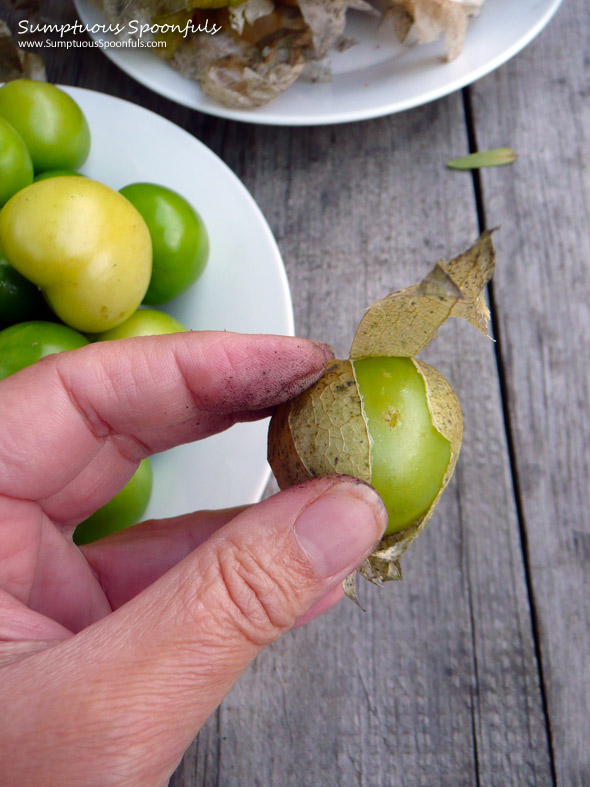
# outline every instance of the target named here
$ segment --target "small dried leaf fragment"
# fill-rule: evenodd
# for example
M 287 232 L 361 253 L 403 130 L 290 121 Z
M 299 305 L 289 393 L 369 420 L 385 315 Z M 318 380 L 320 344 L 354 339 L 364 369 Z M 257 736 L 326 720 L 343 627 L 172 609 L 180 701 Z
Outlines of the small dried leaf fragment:
M 477 152 L 450 160 L 447 164 L 448 168 L 459 170 L 472 170 L 487 167 L 505 166 L 512 163 L 518 159 L 518 155 L 513 149 L 504 147 L 487 151 Z
M 489 314 L 483 295 L 484 287 L 492 277 L 495 265 L 495 255 L 490 232 L 485 231 L 469 250 L 448 262 L 439 262 L 421 283 L 394 293 L 372 305 L 361 320 L 351 348 L 350 359 L 378 356 L 414 357 L 435 337 L 440 326 L 451 316 L 465 318 L 482 332 L 486 334 Z

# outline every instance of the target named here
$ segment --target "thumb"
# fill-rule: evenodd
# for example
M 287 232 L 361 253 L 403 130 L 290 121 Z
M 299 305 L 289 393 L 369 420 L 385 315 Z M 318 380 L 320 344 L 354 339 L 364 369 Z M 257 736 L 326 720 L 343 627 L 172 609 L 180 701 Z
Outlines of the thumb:
M 54 724 L 73 728 L 54 732 L 62 740 L 86 728 L 93 751 L 100 740 L 101 784 L 105 784 L 105 751 L 113 756 L 117 773 L 126 773 L 124 783 L 157 784 L 171 774 L 198 730 L 249 663 L 366 558 L 383 533 L 388 515 L 373 488 L 347 477 L 327 477 L 292 488 L 245 510 L 155 583 L 112 614 L 57 647 L 36 656 L 40 685 L 35 715 L 48 713 Z M 79 766 L 75 757 L 66 770 L 70 780 Z M 51 760 L 56 747 L 49 747 L 43 756 Z M 36 759 L 39 755 L 39 737 L 34 737 Z M 30 709 L 25 723 L 31 734 Z M 88 764 L 80 777 L 88 777 Z M 63 760 L 63 747 L 56 754 Z

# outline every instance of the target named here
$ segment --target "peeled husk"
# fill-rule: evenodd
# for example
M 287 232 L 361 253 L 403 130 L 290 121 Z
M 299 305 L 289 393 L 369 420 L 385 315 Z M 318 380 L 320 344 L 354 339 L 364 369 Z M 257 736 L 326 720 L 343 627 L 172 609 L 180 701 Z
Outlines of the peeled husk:
M 274 9 L 274 3 L 270 0 L 247 0 L 247 2 L 229 9 L 229 14 L 231 27 L 240 35 L 243 33 L 245 25 L 254 25 L 257 20 L 271 14 Z
M 298 6 L 305 21 L 311 32 L 314 55 L 321 58 L 343 38 L 346 22 L 346 15 L 349 8 L 374 14 L 376 10 L 370 3 L 363 0 L 297 0 Z
M 328 363 L 324 376 L 314 385 L 295 399 L 278 407 L 271 421 L 268 442 L 268 459 L 281 489 L 314 477 L 335 473 L 351 475 L 371 483 L 370 441 L 352 361 L 372 357 L 411 357 L 425 384 L 426 394 L 433 425 L 450 444 L 451 457 L 437 496 L 424 516 L 402 531 L 385 536 L 375 550 L 358 570 L 361 575 L 375 584 L 402 578 L 399 559 L 427 524 L 454 471 L 462 441 L 462 416 L 458 398 L 445 378 L 434 368 L 415 357 L 437 334 L 438 329 L 451 316 L 465 319 L 486 335 L 490 315 L 482 292 L 495 271 L 495 253 L 490 232 L 485 231 L 469 250 L 447 262 L 440 260 L 421 283 L 389 295 L 371 306 L 360 322 L 351 347 L 350 360 L 333 360 Z M 356 601 L 354 573 L 344 583 L 345 593 Z
M 391 24 L 398 39 L 409 43 L 424 44 L 429 43 L 443 36 L 447 61 L 453 60 L 461 53 L 464 44 L 469 17 L 477 14 L 484 0 L 387 0 L 389 7 L 384 13 L 383 22 L 384 26 Z
M 462 49 L 469 17 L 478 11 L 484 0 L 243 0 L 228 0 L 224 8 L 209 8 L 211 0 L 90 0 L 107 15 L 108 22 L 128 24 L 130 20 L 161 23 L 193 20 L 198 23 L 208 22 L 222 29 L 213 36 L 203 32 L 187 36 L 172 32 L 158 36 L 167 46 L 153 51 L 184 76 L 198 82 L 204 93 L 225 106 L 242 109 L 259 107 L 275 99 L 299 78 L 327 82 L 331 79 L 330 52 L 343 49 L 356 43 L 346 35 L 347 12 L 352 10 L 382 17 L 381 38 L 386 38 L 389 30 L 395 39 L 415 43 L 426 43 L 444 35 L 447 59 L 455 58 Z
M 213 37 L 203 34 L 193 37 L 180 47 L 169 63 L 184 75 L 197 80 L 204 92 L 210 97 L 224 105 L 242 109 L 249 109 L 265 105 L 281 94 L 299 77 L 305 66 L 305 60 L 298 48 L 293 48 L 286 36 L 269 46 L 262 57 L 256 47 L 231 34 L 222 32 Z
M 122 22 L 127 25 L 131 19 L 164 23 L 176 15 L 186 12 L 188 21 L 194 11 L 201 14 L 196 21 L 209 21 L 222 27 L 221 31 L 212 36 L 201 32 L 185 38 L 172 34 L 160 36 L 167 44 L 166 48 L 153 50 L 184 76 L 198 82 L 204 93 L 225 106 L 243 109 L 256 108 L 272 101 L 305 73 L 307 79 L 325 82 L 329 77 L 328 51 L 343 44 L 347 10 L 351 8 L 371 14 L 379 13 L 369 0 L 295 0 L 284 4 L 268 0 L 251 0 L 222 9 L 206 9 L 206 3 L 195 0 L 90 0 L 101 9 L 110 23 Z

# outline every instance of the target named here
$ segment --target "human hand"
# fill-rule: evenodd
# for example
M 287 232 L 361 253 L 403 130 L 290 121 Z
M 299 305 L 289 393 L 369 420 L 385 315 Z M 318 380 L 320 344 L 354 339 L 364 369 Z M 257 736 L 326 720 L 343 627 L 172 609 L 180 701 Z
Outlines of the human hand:
M 107 342 L 50 357 L 0 382 L 0 783 L 15 785 L 165 785 L 187 746 L 248 664 L 265 647 L 291 627 L 329 608 L 341 596 L 340 581 L 370 553 L 386 526 L 386 512 L 371 488 L 349 478 L 329 477 L 302 484 L 248 508 L 198 513 L 142 524 L 80 549 L 72 543 L 74 526 L 113 496 L 130 479 L 142 457 L 224 430 L 234 423 L 266 417 L 274 405 L 294 396 L 322 375 L 328 353 L 322 345 L 293 338 L 194 333 Z

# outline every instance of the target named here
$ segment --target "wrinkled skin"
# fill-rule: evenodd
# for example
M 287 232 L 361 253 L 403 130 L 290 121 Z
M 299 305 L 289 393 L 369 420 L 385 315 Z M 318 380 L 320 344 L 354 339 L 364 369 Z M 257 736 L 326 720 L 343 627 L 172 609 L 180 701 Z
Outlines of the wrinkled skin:
M 341 596 L 340 581 L 371 552 L 387 524 L 384 509 L 374 490 L 349 478 L 331 476 L 297 486 L 249 508 L 190 514 L 170 520 L 143 523 L 80 550 L 72 541 L 73 527 L 111 497 L 129 479 L 144 456 L 268 415 L 274 405 L 301 392 L 321 375 L 330 352 L 322 345 L 291 338 L 195 332 L 100 343 L 48 357 L 0 382 L 3 428 L 0 432 L 0 706 L 11 711 L 0 715 L 0 782 L 14 784 L 109 785 L 165 785 L 196 732 L 254 657 L 284 632 L 330 607 Z

